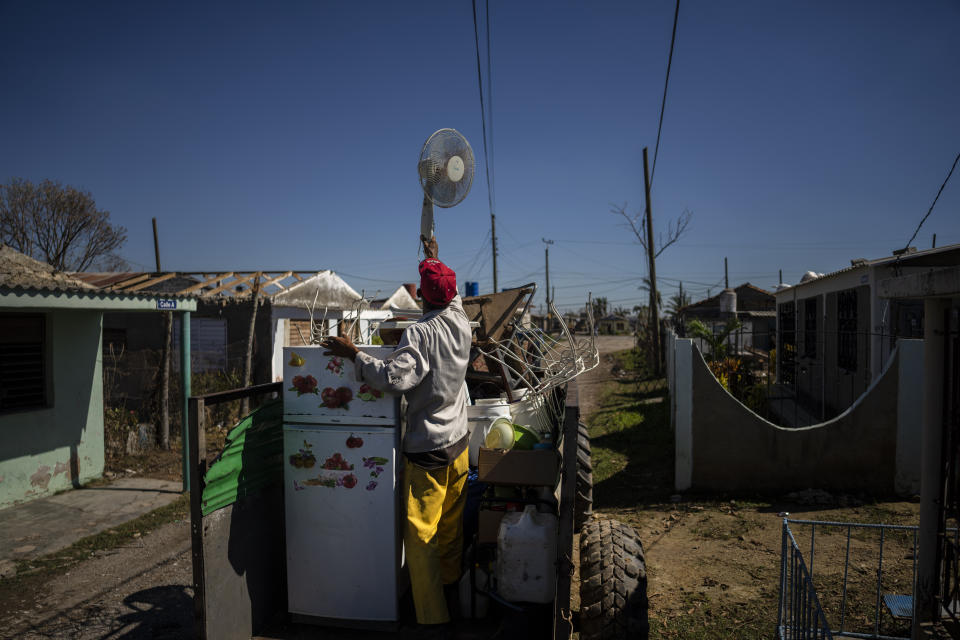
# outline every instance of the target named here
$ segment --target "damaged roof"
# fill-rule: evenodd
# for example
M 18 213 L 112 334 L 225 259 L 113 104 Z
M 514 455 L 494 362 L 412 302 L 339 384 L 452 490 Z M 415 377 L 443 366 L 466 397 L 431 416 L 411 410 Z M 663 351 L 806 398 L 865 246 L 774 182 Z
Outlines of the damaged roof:
M 354 290 L 340 277 L 330 270 L 325 270 L 292 285 L 283 291 L 272 296 L 271 299 L 274 305 L 293 307 L 300 307 L 350 309 L 363 299 L 361 295 Z
M 17 251 L 5 244 L 0 244 L 0 287 L 15 289 L 35 290 L 57 292 L 94 292 L 96 288 L 64 272 L 56 271 L 53 266 L 39 261 Z
M 75 273 L 71 275 L 100 290 L 121 293 L 137 292 L 178 297 L 182 296 L 221 301 L 249 299 L 255 287 L 260 297 L 269 299 L 274 305 L 302 307 L 314 305 L 318 308 L 352 309 L 362 297 L 331 270 L 311 271 L 237 271 L 216 272 L 143 272 Z
M 194 300 L 167 294 L 128 290 L 122 291 L 100 288 L 72 274 L 58 271 L 52 266 L 23 254 L 5 244 L 0 244 L 0 306 L 7 308 L 37 309 L 76 308 L 107 310 L 147 311 L 166 310 L 192 311 L 197 307 Z

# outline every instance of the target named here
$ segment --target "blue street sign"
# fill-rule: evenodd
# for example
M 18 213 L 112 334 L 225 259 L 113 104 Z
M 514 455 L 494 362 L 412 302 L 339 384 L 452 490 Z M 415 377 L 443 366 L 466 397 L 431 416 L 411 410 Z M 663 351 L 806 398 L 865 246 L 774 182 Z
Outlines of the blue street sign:
M 177 301 L 172 299 L 157 299 L 157 310 L 176 310 L 177 306 Z

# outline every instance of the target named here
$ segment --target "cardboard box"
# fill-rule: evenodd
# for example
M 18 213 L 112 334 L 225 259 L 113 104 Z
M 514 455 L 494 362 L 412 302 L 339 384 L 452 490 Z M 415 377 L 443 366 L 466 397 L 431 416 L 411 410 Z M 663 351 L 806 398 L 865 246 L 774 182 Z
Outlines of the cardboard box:
M 507 512 L 481 509 L 479 512 L 478 527 L 478 542 L 481 544 L 496 543 L 500 524 L 503 517 Z
M 559 454 L 553 449 L 517 450 L 509 450 L 480 448 L 478 458 L 479 481 L 492 484 L 531 486 L 546 486 L 553 487 L 557 484 L 559 476 Z

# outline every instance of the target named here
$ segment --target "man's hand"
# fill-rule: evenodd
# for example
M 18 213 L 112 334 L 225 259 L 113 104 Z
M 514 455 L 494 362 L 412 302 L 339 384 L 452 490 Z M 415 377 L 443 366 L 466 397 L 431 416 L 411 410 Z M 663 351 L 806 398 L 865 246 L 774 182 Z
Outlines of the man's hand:
M 328 336 L 321 341 L 320 345 L 328 350 L 324 351 L 323 355 L 331 355 L 339 357 L 345 357 L 354 360 L 359 350 L 352 342 L 349 337 L 332 336 Z
M 425 236 L 421 235 L 421 240 L 423 244 L 423 248 L 425 259 L 438 259 L 438 245 L 435 236 L 428 239 Z

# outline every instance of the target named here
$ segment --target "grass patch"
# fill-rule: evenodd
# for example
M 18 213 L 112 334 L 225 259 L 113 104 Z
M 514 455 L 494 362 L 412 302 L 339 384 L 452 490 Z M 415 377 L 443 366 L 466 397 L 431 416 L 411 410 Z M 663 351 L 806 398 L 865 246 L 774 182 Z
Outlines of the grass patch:
M 669 426 L 668 403 L 665 380 L 657 380 L 640 382 L 636 373 L 640 358 L 634 349 L 614 354 L 616 364 L 623 372 L 622 377 L 606 383 L 601 393 L 600 408 L 586 419 L 591 439 L 596 508 L 634 505 L 640 503 L 661 500 L 668 496 L 673 470 L 673 435 Z

